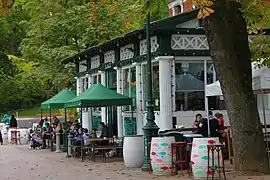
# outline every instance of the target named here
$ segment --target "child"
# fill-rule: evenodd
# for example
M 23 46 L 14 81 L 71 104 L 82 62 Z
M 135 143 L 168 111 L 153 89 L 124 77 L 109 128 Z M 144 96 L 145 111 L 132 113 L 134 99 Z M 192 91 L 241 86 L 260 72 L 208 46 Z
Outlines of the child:
M 86 140 L 90 138 L 90 135 L 88 134 L 88 130 L 86 127 L 83 131 L 85 132 L 83 133 L 82 137 L 84 140 L 84 145 L 88 146 L 89 144 L 90 146 L 90 142 Z
M 90 135 L 90 138 L 97 138 L 96 131 L 98 130 L 95 128 L 93 129 L 92 130 L 92 131 Z
M 81 144 L 81 140 L 78 140 L 83 138 L 83 132 L 82 134 L 83 130 L 81 127 L 78 131 L 79 132 L 75 135 L 74 139 L 76 139 L 76 145 L 80 145 Z

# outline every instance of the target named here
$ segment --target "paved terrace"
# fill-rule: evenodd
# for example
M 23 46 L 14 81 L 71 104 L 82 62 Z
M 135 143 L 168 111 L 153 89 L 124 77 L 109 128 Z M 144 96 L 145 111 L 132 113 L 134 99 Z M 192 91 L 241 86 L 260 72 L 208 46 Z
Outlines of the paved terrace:
M 111 180 L 143 180 L 150 179 L 161 180 L 165 179 L 165 177 L 157 177 L 153 175 L 140 171 L 140 169 L 130 169 L 124 168 L 123 162 L 110 162 L 105 164 L 97 162 L 96 163 L 90 162 L 83 162 L 83 163 L 76 159 L 70 158 L 65 158 L 65 153 L 59 153 L 51 152 L 47 149 L 43 150 L 29 150 L 27 146 L 3 145 L 5 146 L 0 146 L 0 172 L 1 180 L 64 180 L 62 179 L 69 180 L 79 179 L 82 180 Z M 266 177 L 238 177 L 234 175 L 230 174 L 228 177 L 229 180 L 245 180 L 249 179 L 258 180 L 270 179 L 270 176 Z M 173 177 L 166 177 L 167 180 L 186 180 L 191 178 L 179 176 L 175 176 Z

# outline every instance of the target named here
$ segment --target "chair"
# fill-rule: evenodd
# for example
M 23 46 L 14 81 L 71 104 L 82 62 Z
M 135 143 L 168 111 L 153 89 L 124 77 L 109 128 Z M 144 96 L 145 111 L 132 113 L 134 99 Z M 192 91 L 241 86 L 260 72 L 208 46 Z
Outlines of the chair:
M 208 154 L 208 158 L 207 175 L 207 180 L 209 179 L 209 176 L 212 176 L 211 180 L 215 179 L 214 177 L 218 172 L 218 178 L 221 179 L 221 171 L 223 174 L 224 180 L 226 180 L 225 168 L 224 159 L 223 157 L 222 159 L 222 150 L 224 149 L 224 145 L 223 144 L 219 144 L 217 145 L 207 145 Z
M 176 165 L 180 165 L 179 166 L 182 173 L 183 176 L 184 174 L 184 168 L 186 169 L 190 177 L 190 174 L 188 162 L 187 147 L 187 143 L 185 142 L 176 142 L 171 144 L 172 152 L 172 169 L 171 174 L 174 175 L 175 173 Z

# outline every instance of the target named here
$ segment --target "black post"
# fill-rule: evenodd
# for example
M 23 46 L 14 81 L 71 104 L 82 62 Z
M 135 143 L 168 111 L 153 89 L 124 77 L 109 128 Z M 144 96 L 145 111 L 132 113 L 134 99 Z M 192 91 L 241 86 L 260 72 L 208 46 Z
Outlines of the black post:
M 40 117 L 41 119 L 39 120 L 43 120 L 42 119 L 43 112 L 41 107 L 40 111 L 41 113 Z
M 67 152 L 67 156 L 68 154 L 68 137 L 67 122 L 67 112 L 65 107 L 64 111 L 65 109 L 65 116 L 64 114 L 65 122 L 64 120 L 65 124 L 64 128 L 63 141 L 63 150 Z
M 149 171 L 150 167 L 150 146 L 152 138 L 153 137 L 157 136 L 158 134 L 159 127 L 156 125 L 155 120 L 154 110 L 152 86 L 152 66 L 151 47 L 151 43 L 150 24 L 149 1 L 148 0 L 147 3 L 147 8 L 146 27 L 146 31 L 147 51 L 147 76 L 148 86 L 147 91 L 148 89 L 147 100 L 147 122 L 143 129 L 144 133 L 144 147 L 145 145 L 144 152 L 144 163 L 142 169 L 142 171 Z
M 50 116 L 50 124 L 49 129 L 51 140 L 51 151 L 53 151 L 53 135 L 52 132 L 53 134 L 52 129 L 52 120 L 51 116 L 52 112 L 51 111 L 51 106 L 49 110 Z

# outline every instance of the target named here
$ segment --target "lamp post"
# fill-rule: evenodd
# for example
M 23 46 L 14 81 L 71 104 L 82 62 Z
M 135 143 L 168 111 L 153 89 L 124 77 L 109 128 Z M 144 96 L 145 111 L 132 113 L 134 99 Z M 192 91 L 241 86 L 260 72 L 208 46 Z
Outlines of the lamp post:
M 158 135 L 158 133 L 159 127 L 156 125 L 154 111 L 152 85 L 152 62 L 151 53 L 150 24 L 149 4 L 149 1 L 147 1 L 147 7 L 146 26 L 146 31 L 147 51 L 147 81 L 148 85 L 147 92 L 147 118 L 146 116 L 147 121 L 146 125 L 143 127 L 144 135 L 144 163 L 142 169 L 142 171 L 149 171 L 150 167 L 150 145 L 152 137 L 154 137 Z

